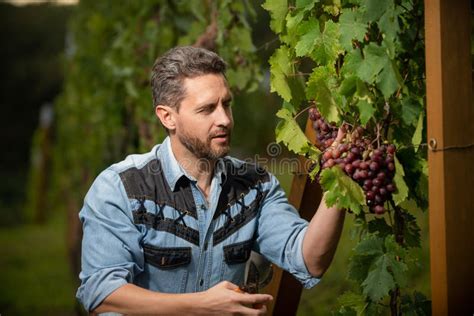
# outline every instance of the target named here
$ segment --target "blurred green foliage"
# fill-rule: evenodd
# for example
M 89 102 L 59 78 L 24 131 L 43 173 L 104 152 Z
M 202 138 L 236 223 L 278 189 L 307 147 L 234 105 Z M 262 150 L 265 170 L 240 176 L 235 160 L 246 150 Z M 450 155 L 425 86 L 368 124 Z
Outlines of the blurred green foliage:
M 0 40 L 2 47 L 0 54 L 0 105 L 2 112 L 0 116 L 0 129 L 3 150 L 0 159 L 0 173 L 4 180 L 0 184 L 0 226 L 16 225 L 22 223 L 23 219 L 21 209 L 24 204 L 26 183 L 28 174 L 28 164 L 31 138 L 38 123 L 39 110 L 41 105 L 47 102 L 52 102 L 60 90 L 63 77 L 62 56 L 64 48 L 66 29 L 66 23 L 74 8 L 67 6 L 55 6 L 46 4 L 18 7 L 0 1 Z

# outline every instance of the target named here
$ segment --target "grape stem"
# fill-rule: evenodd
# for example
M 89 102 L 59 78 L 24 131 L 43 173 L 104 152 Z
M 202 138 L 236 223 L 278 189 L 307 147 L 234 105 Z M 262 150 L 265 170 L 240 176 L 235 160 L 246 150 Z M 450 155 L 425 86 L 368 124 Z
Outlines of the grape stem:
M 392 226 L 394 230 L 395 237 L 395 241 L 401 246 L 403 246 L 404 242 L 403 229 L 404 231 L 404 220 L 403 216 L 399 207 L 395 205 L 395 204 L 392 198 L 389 202 L 394 210 L 394 226 Z M 397 285 L 393 291 L 390 291 L 390 303 L 391 315 L 399 315 L 400 297 L 400 289 Z M 396 260 L 400 262 L 401 258 L 397 256 Z
M 387 207 L 387 211 L 389 216 L 389 221 L 392 228 L 393 233 L 395 234 L 394 226 L 393 224 L 391 211 L 390 207 Z M 387 205 L 390 206 L 390 204 Z
M 313 107 L 315 105 L 310 105 L 306 107 L 297 113 L 297 114 L 292 118 L 296 120 L 298 116 L 299 116 L 306 111 Z

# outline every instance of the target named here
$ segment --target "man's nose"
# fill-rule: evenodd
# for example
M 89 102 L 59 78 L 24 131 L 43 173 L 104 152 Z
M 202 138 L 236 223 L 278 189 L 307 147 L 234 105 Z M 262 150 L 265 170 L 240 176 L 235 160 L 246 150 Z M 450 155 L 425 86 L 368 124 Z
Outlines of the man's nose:
M 221 104 L 220 103 L 216 111 L 216 124 L 219 126 L 224 126 L 228 127 L 231 126 L 233 120 L 232 117 L 232 113 L 230 108 L 227 108 Z

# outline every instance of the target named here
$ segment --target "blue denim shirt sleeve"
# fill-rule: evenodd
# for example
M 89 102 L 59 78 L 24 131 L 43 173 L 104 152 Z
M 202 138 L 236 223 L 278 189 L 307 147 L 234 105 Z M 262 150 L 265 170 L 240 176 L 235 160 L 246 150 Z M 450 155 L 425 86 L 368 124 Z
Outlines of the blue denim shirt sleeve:
M 83 223 L 84 236 L 82 243 L 82 270 L 80 274 L 81 284 L 77 292 L 77 297 L 88 311 L 95 309 L 107 296 L 120 287 L 127 283 L 131 283 L 136 275 L 143 270 L 144 260 L 142 250 L 140 246 L 141 233 L 133 222 L 130 204 L 121 180 L 118 174 L 108 168 L 100 174 L 94 182 L 85 198 L 84 205 L 79 214 L 80 219 Z
M 266 183 L 264 190 L 268 190 L 267 196 L 264 200 L 260 210 L 258 221 L 257 244 L 257 250 L 265 257 L 283 269 L 289 272 L 302 283 L 305 288 L 310 288 L 316 285 L 321 279 L 311 276 L 304 262 L 302 250 L 303 239 L 308 226 L 308 222 L 300 217 L 297 211 L 288 201 L 285 194 L 276 178 L 270 174 L 270 182 Z

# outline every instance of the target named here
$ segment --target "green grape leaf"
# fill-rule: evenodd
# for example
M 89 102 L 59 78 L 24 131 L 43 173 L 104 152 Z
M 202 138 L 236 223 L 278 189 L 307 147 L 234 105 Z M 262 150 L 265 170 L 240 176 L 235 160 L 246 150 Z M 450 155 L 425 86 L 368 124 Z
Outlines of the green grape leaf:
M 281 33 L 283 29 L 283 25 L 288 9 L 288 4 L 287 0 L 266 0 L 262 7 L 269 12 L 271 17 L 270 26 L 273 31 L 277 34 Z
M 361 53 L 358 49 L 354 49 L 350 51 L 349 51 L 345 57 L 343 66 L 341 72 L 346 75 L 353 74 L 357 74 L 357 72 L 361 65 L 363 61 L 363 59 Z
M 377 82 L 377 87 L 381 90 L 383 95 L 384 95 L 385 99 L 389 99 L 390 96 L 400 87 L 402 79 L 394 62 L 391 61 L 387 55 L 387 62 L 380 73 L 377 77 L 376 84 Z
M 364 18 L 366 22 L 374 22 L 378 20 L 387 10 L 389 5 L 394 0 L 386 0 L 382 1 L 378 0 L 365 0 L 365 11 Z
M 354 249 L 358 256 L 359 255 L 369 256 L 374 255 L 379 255 L 383 254 L 383 249 L 384 239 L 376 235 L 370 235 L 366 237 L 366 238 L 359 242 L 359 243 Z
M 365 34 L 367 30 L 367 24 L 360 21 L 359 17 L 358 12 L 350 9 L 343 9 L 339 19 L 340 27 L 340 38 L 342 47 L 349 52 L 352 48 L 352 42 L 354 39 L 362 42 L 364 38 Z
M 312 181 L 315 180 L 316 175 L 319 173 L 320 169 L 319 158 L 321 154 L 321 152 L 317 147 L 312 144 L 308 143 L 308 146 L 302 149 L 305 153 L 305 157 L 309 159 L 313 162 L 312 168 L 309 173 L 309 177 L 310 177 Z
M 288 46 L 282 46 L 276 50 L 269 60 L 270 65 L 271 77 L 271 92 L 277 92 L 285 101 L 289 102 L 292 97 L 291 90 L 287 80 L 286 76 L 291 73 L 291 66 L 290 52 Z
M 339 24 L 330 20 L 325 23 L 324 29 L 321 33 L 315 40 L 315 48 L 312 55 L 313 60 L 318 63 L 324 65 L 331 64 L 332 66 L 340 53 L 344 52 L 339 42 L 339 36 L 340 32 L 339 28 Z
M 376 79 L 376 77 L 386 65 L 389 60 L 384 48 L 372 42 L 364 48 L 364 57 L 356 72 L 359 77 L 363 80 L 368 83 L 373 83 Z
M 386 237 L 385 241 L 385 245 L 386 253 L 390 269 L 394 277 L 395 282 L 401 287 L 405 287 L 407 284 L 407 278 L 406 273 L 408 270 L 407 266 L 401 259 L 406 257 L 406 251 L 398 244 L 397 244 L 393 235 L 391 235 Z M 396 260 L 398 256 L 399 260 Z
M 348 278 L 357 282 L 363 282 L 367 277 L 369 269 L 374 259 L 374 256 L 363 256 L 359 255 L 355 254 L 357 255 L 352 256 L 350 260 L 348 271 Z
M 359 99 L 359 100 L 356 105 L 359 111 L 360 115 L 360 122 L 364 127 L 367 123 L 373 116 L 376 110 L 372 103 L 371 103 L 364 99 Z
M 320 183 L 323 188 L 327 192 L 325 196 L 325 200 L 328 206 L 338 205 L 336 207 L 351 209 L 355 214 L 359 214 L 362 209 L 362 205 L 365 205 L 365 201 L 364 194 L 361 187 L 344 173 L 339 166 L 333 166 L 335 167 L 324 169 L 320 175 Z
M 359 213 L 359 215 L 354 217 L 352 225 L 350 232 L 350 239 L 353 240 L 360 238 L 360 236 L 366 232 L 367 228 L 367 223 L 365 217 L 365 213 L 367 210 L 366 211 L 364 206 L 364 212 Z
M 389 0 L 391 1 L 386 1 L 387 7 L 384 13 L 380 18 L 377 24 L 380 30 L 387 37 L 388 41 L 393 42 L 397 36 L 398 32 L 400 31 L 400 27 L 398 21 L 398 17 L 402 11 L 401 7 L 394 4 L 393 0 Z
M 421 230 L 417 223 L 416 219 L 414 216 L 407 212 L 403 211 L 402 214 L 404 221 L 403 233 L 405 245 L 408 247 L 421 247 L 421 236 L 420 232 Z
M 310 159 L 315 162 L 318 162 L 321 154 L 321 152 L 317 147 L 312 144 L 310 144 L 309 141 L 307 147 L 305 147 L 304 146 L 303 151 L 308 159 Z M 319 167 L 319 164 L 318 165 Z
M 302 36 L 295 47 L 296 56 L 302 57 L 303 56 L 309 56 L 316 62 L 321 65 L 332 65 L 339 54 L 343 52 L 338 40 L 339 34 L 339 25 L 331 21 L 326 22 L 323 30 L 321 32 L 318 20 L 311 18 L 311 19 L 302 23 L 298 28 L 298 34 Z
M 368 222 L 368 229 L 369 233 L 378 233 L 378 235 L 382 238 L 384 238 L 389 235 L 393 234 L 393 232 L 392 227 L 387 224 L 385 219 L 376 217 L 374 219 Z
M 313 169 L 309 171 L 309 176 L 312 182 L 313 181 L 314 181 L 320 169 L 320 165 L 319 164 L 315 164 Z
M 302 9 L 305 11 L 311 10 L 318 1 L 319 3 L 319 0 L 296 0 L 296 9 Z
M 389 258 L 385 255 L 381 255 L 372 265 L 370 269 L 367 277 L 362 284 L 363 289 L 363 293 L 369 297 L 372 301 L 377 302 L 381 300 L 384 296 L 388 295 L 389 291 L 395 287 L 394 277 L 388 272 L 388 268 L 390 264 Z
M 405 97 L 401 99 L 401 117 L 403 121 L 406 125 L 412 126 L 416 126 L 422 108 L 423 108 L 422 104 L 415 99 L 410 97 Z
M 415 153 L 419 148 L 422 141 L 422 137 L 424 118 L 424 114 L 425 113 L 421 112 L 419 117 L 417 126 L 412 138 L 412 143 L 415 149 Z
M 427 299 L 425 295 L 415 290 L 413 293 L 413 300 L 411 295 L 403 295 L 401 299 L 401 311 L 403 315 L 412 316 L 423 316 L 432 315 L 431 305 L 431 301 Z
M 284 101 L 282 105 L 282 109 L 286 109 L 287 111 L 291 113 L 291 115 L 296 115 L 297 111 L 295 107 L 292 103 L 286 102 Z
M 357 53 L 351 53 L 348 57 L 349 59 L 344 71 L 355 71 L 358 77 L 370 84 L 376 82 L 377 86 L 387 100 L 400 86 L 402 79 L 394 62 L 390 58 L 388 54 L 389 52 L 388 48 L 383 44 L 380 46 L 372 42 L 364 48 L 364 57 L 362 60 Z
M 406 249 L 402 248 L 402 246 L 396 242 L 395 237 L 393 234 L 389 234 L 391 235 L 386 236 L 384 240 L 384 242 L 385 252 L 391 256 L 396 257 L 406 257 L 407 255 Z
M 306 97 L 311 100 L 316 100 L 319 110 L 324 118 L 330 122 L 339 122 L 339 114 L 337 109 L 337 105 L 331 90 L 332 87 L 328 87 L 326 79 L 327 81 L 332 75 L 335 69 L 331 66 L 322 66 L 314 69 L 307 82 Z
M 276 116 L 282 119 L 278 124 L 275 131 L 276 135 L 276 139 L 277 143 L 283 142 L 287 148 L 297 154 L 305 154 L 308 149 L 308 140 L 296 121 L 295 121 L 291 112 L 285 108 L 281 108 L 276 114 Z
M 414 291 L 414 306 L 413 306 L 416 311 L 417 315 L 432 315 L 432 309 L 431 311 L 432 306 L 431 301 L 427 299 L 427 298 L 423 293 L 416 291 Z
M 408 188 L 406 184 L 404 179 L 405 173 L 403 167 L 395 155 L 394 159 L 395 163 L 395 175 L 393 180 L 397 188 L 397 191 L 393 193 L 393 201 L 394 201 L 396 205 L 398 205 L 405 200 L 408 196 Z
M 388 50 L 384 45 L 379 46 L 372 42 L 364 48 L 364 58 L 356 71 L 356 73 L 361 79 L 370 84 L 376 82 L 378 87 L 387 100 L 401 85 L 401 77 L 395 64 L 388 55 Z
M 355 94 L 356 90 L 357 77 L 355 76 L 351 75 L 345 78 L 344 78 L 340 85 L 339 89 L 339 93 L 344 96 L 349 98 L 353 95 Z
M 408 199 L 403 202 L 399 204 L 400 207 L 408 212 L 414 213 L 416 212 L 420 212 L 422 211 L 417 204 L 415 200 L 409 199 Z
M 363 315 L 364 310 L 367 306 L 366 298 L 363 295 L 352 292 L 346 292 L 337 299 L 339 303 L 340 304 L 344 306 L 349 307 L 355 310 L 357 314 L 355 315 Z
M 291 101 L 294 106 L 299 108 L 302 102 L 306 101 L 305 87 L 305 83 L 301 76 L 290 76 L 288 77 L 287 78 L 287 82 L 291 92 L 292 101 Z
M 317 20 L 311 17 L 308 21 L 305 21 L 299 25 L 297 32 L 300 35 L 302 35 L 295 47 L 296 56 L 300 57 L 309 55 L 313 51 L 316 44 L 316 40 L 320 35 L 319 24 Z
M 300 24 L 304 17 L 306 11 L 300 10 L 294 15 L 290 14 L 287 15 L 286 20 L 288 33 L 293 32 Z

